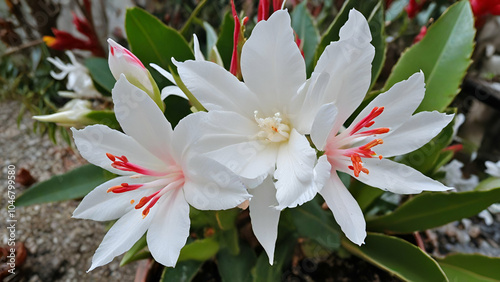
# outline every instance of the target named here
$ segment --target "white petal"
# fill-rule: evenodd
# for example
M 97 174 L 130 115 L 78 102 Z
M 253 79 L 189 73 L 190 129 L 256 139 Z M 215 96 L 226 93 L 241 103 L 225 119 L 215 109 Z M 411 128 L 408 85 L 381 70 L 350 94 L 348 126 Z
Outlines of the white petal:
M 298 47 L 294 41 L 293 31 L 290 24 L 290 17 L 287 11 L 281 10 L 273 13 L 267 21 L 260 21 L 253 30 L 251 35 L 242 47 L 241 62 L 241 69 L 243 78 L 248 88 L 258 95 L 261 105 L 266 108 L 273 110 L 282 108 L 283 102 L 289 100 L 296 94 L 298 89 L 306 81 L 305 63 Z
M 71 129 L 73 133 L 73 137 L 76 145 L 81 155 L 88 161 L 93 164 L 116 174 L 125 175 L 131 175 L 136 173 L 122 171 L 111 167 L 112 163 L 105 153 L 108 153 L 119 156 L 125 155 L 130 162 L 149 169 L 156 170 L 161 170 L 165 168 L 165 164 L 155 156 L 141 146 L 135 139 L 120 132 L 109 128 L 103 125 L 88 126 L 81 130 Z
M 310 145 L 306 137 L 300 134 L 294 129 L 292 129 L 288 142 L 281 145 L 279 149 L 277 160 L 277 168 L 273 176 L 278 180 L 275 184 L 277 189 L 276 197 L 279 203 L 278 209 L 283 209 L 287 207 L 294 207 L 302 204 L 312 199 L 318 193 L 314 184 L 314 166 L 316 159 L 316 155 L 314 150 Z
M 154 259 L 158 262 L 166 266 L 171 267 L 175 266 L 181 250 L 185 244 L 189 234 L 190 225 L 189 212 L 189 206 L 184 198 L 183 191 L 181 189 L 170 192 L 171 193 L 162 197 L 162 201 L 157 203 L 158 209 L 154 216 L 153 220 L 147 234 L 147 239 L 148 247 Z
M 141 211 L 135 210 L 131 210 L 117 221 L 107 233 L 92 259 L 92 264 L 88 272 L 98 267 L 106 264 L 112 261 L 114 257 L 122 254 L 128 250 L 139 240 L 149 227 L 155 211 L 154 206 L 151 210 L 150 214 L 143 219 Z
M 324 155 L 319 158 L 317 163 L 314 169 L 314 180 L 315 184 L 317 187 L 317 191 L 320 191 L 327 181 L 329 181 L 331 172 L 331 164 L 329 163 L 326 155 Z
M 322 190 L 319 192 L 325 200 L 327 204 L 334 216 L 336 221 L 340 226 L 347 238 L 357 245 L 362 245 L 366 236 L 366 223 L 362 211 L 357 202 L 341 181 L 336 174 L 332 174 L 329 180 L 325 184 Z
M 332 133 L 334 137 L 337 132 L 332 132 L 333 126 L 334 126 L 338 111 L 336 107 L 333 103 L 322 105 L 322 107 L 319 110 L 313 122 L 310 136 L 314 144 L 318 150 L 324 150 L 328 138 Z
M 385 157 L 390 157 L 411 152 L 421 147 L 427 143 L 433 138 L 438 135 L 445 126 L 453 120 L 453 115 L 448 115 L 434 111 L 432 112 L 421 112 L 416 114 L 394 131 L 390 132 L 386 135 L 381 135 L 384 141 L 384 143 L 378 146 L 373 149 L 376 153 Z
M 189 99 L 188 98 L 185 94 L 179 87 L 175 86 L 167 86 L 163 88 L 161 92 L 161 99 L 163 100 L 168 97 L 168 96 L 173 95 L 181 97 L 185 99 Z
M 212 110 L 231 111 L 239 113 L 249 118 L 253 118 L 254 111 L 258 109 L 259 101 L 256 95 L 249 90 L 244 83 L 240 81 L 233 75 L 220 66 L 214 63 L 205 61 L 192 61 L 190 60 L 182 63 L 175 62 L 178 68 L 179 75 L 186 86 L 207 110 L 212 111 Z
M 335 102 L 339 112 L 337 121 L 334 127 L 337 132 L 346 120 L 360 104 L 369 88 L 371 79 L 371 64 L 375 52 L 374 48 L 370 43 L 371 39 L 371 35 L 367 21 L 362 14 L 354 9 L 350 11 L 348 20 L 340 31 L 340 40 L 336 42 L 332 42 L 324 51 L 320 57 L 313 73 L 320 73 L 324 72 L 328 73 L 331 79 L 326 87 L 325 101 L 321 101 L 320 105 L 327 103 Z
M 331 99 L 329 97 L 331 93 L 326 92 L 326 87 L 330 80 L 329 74 L 324 72 L 325 73 L 313 73 L 311 77 L 302 85 L 297 94 L 292 100 L 290 108 L 291 109 L 288 115 L 297 131 L 303 134 L 309 134 L 314 120 L 320 108 L 323 104 Z
M 143 147 L 166 163 L 171 164 L 172 162 L 169 144 L 171 140 L 172 129 L 170 124 L 156 104 L 146 93 L 133 85 L 122 75 L 113 88 L 112 93 L 115 114 L 117 119 L 125 133 L 139 142 Z
M 196 35 L 197 34 L 193 34 L 193 45 L 195 60 L 200 61 L 205 61 L 205 59 L 202 52 L 201 52 L 198 39 Z
M 159 66 L 153 63 L 150 63 L 150 66 L 156 70 L 162 75 L 169 80 L 172 84 L 177 85 L 174 78 L 173 77 L 170 73 Z
M 489 174 L 490 176 L 499 177 L 500 177 L 500 161 L 499 161 L 495 163 L 490 161 L 486 161 L 485 164 L 486 168 L 485 172 Z
M 241 176 L 248 179 L 254 179 L 259 178 L 261 182 L 265 176 L 273 171 L 275 166 L 278 147 L 277 143 L 268 143 L 254 139 L 259 130 L 256 122 L 235 113 L 231 112 L 210 111 L 206 116 L 207 120 L 200 128 L 204 133 L 197 146 L 203 147 L 206 151 L 211 152 L 206 155 L 227 167 L 232 171 Z
M 172 154 L 179 164 L 183 165 L 187 163 L 187 161 L 191 155 L 197 155 L 205 153 L 209 150 L 203 147 L 203 144 L 199 144 L 198 140 L 206 134 L 209 130 L 206 125 L 208 112 L 198 112 L 196 113 L 190 114 L 182 119 L 180 121 L 175 128 L 171 143 L 172 150 Z
M 256 188 L 249 191 L 252 195 L 249 206 L 251 222 L 253 231 L 256 237 L 268 255 L 270 265 L 273 265 L 274 259 L 274 253 L 278 230 L 278 226 L 280 211 L 274 208 L 277 203 L 275 196 L 275 189 L 271 178 L 269 176 L 261 185 Z
M 414 74 L 409 78 L 396 84 L 386 92 L 379 95 L 363 109 L 353 122 L 350 128 L 356 125 L 360 120 L 364 118 L 372 111 L 374 107 L 384 107 L 384 110 L 382 114 L 374 119 L 374 124 L 371 128 L 387 127 L 394 131 L 396 129 L 402 124 L 408 120 L 421 102 L 425 94 L 425 89 L 424 74 L 421 72 Z
M 385 159 L 380 160 L 376 158 L 369 159 L 363 158 L 363 166 L 369 170 L 369 174 L 361 173 L 357 179 L 362 182 L 371 186 L 379 188 L 383 190 L 399 194 L 417 194 L 423 191 L 445 191 L 453 188 L 445 186 L 441 183 L 426 176 L 420 172 L 408 166 Z M 344 172 L 354 175 L 351 170 L 346 169 Z
M 152 193 L 149 189 L 140 189 L 123 193 L 107 193 L 107 190 L 112 187 L 123 183 L 134 184 L 142 184 L 153 180 L 155 178 L 149 177 L 134 178 L 126 177 L 117 177 L 102 184 L 97 187 L 84 197 L 84 198 L 73 213 L 73 218 L 90 219 L 97 221 L 105 221 L 117 219 L 133 209 L 134 209 L 135 205 L 130 203 L 132 199 L 136 203 L 143 197 Z
M 187 179 L 184 185 L 184 191 L 186 199 L 194 208 L 201 210 L 222 210 L 236 207 L 246 200 L 248 200 L 250 197 L 239 177 L 229 170 L 217 162 L 206 157 L 197 157 L 191 159 L 184 171 Z

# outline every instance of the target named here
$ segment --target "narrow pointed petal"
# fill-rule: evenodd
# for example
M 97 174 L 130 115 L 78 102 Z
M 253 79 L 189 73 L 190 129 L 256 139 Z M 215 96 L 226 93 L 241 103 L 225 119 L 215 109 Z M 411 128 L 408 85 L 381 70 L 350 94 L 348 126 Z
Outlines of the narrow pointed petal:
M 112 261 L 114 257 L 122 254 L 128 250 L 141 238 L 148 228 L 154 215 L 154 207 L 148 216 L 143 219 L 142 217 L 142 213 L 136 210 L 131 210 L 117 221 L 108 232 L 105 236 L 99 247 L 96 251 L 92 259 L 92 265 L 88 271 L 91 271 L 97 267 L 104 265 Z
M 334 102 L 339 111 L 337 121 L 334 127 L 336 132 L 349 116 L 360 104 L 369 88 L 371 79 L 371 63 L 375 53 L 374 48 L 370 43 L 371 39 L 371 35 L 367 21 L 362 14 L 354 9 L 350 11 L 348 20 L 340 31 L 340 40 L 336 42 L 332 42 L 321 55 L 315 68 L 314 73 L 328 73 L 331 79 L 326 87 L 326 93 L 330 94 L 325 96 L 325 100 L 318 105 Z
M 187 61 L 182 63 L 175 62 L 178 68 L 179 75 L 186 86 L 208 111 L 216 110 L 237 112 L 246 117 L 252 119 L 256 109 L 258 109 L 259 101 L 256 95 L 250 91 L 244 83 L 240 81 L 233 75 L 220 66 L 212 62 L 200 61 Z
M 324 150 L 328 137 L 331 135 L 335 136 L 337 132 L 332 132 L 333 127 L 338 113 L 336 106 L 332 103 L 326 104 L 321 107 L 318 112 L 313 123 L 310 136 L 314 144 L 318 150 Z
M 187 100 L 188 100 L 188 98 L 182 90 L 177 86 L 167 86 L 163 88 L 161 92 L 161 99 L 163 100 L 167 98 L 168 96 L 173 95 L 181 97 Z
M 416 114 L 394 131 L 390 132 L 386 135 L 383 135 L 384 144 L 377 146 L 376 153 L 385 157 L 389 157 L 406 154 L 415 150 L 423 146 L 440 133 L 443 128 L 453 120 L 454 115 L 448 115 L 434 111 L 432 112 L 421 112 Z
M 249 206 L 251 222 L 253 231 L 256 237 L 268 255 L 270 265 L 273 265 L 275 246 L 278 233 L 278 225 L 280 213 L 281 212 L 274 207 L 277 203 L 275 196 L 275 189 L 271 178 L 269 176 L 261 185 L 256 188 L 249 191 L 252 195 Z
M 325 184 L 322 190 L 319 192 L 325 200 L 327 204 L 334 216 L 336 221 L 340 226 L 347 238 L 357 245 L 362 245 L 366 236 L 366 223 L 361 209 L 356 201 L 344 185 L 336 174 L 332 174 L 329 180 Z
M 243 78 L 246 84 L 251 91 L 259 95 L 261 105 L 265 108 L 274 109 L 280 109 L 285 101 L 290 99 L 296 94 L 298 89 L 306 81 L 305 72 L 305 63 L 298 47 L 295 43 L 288 12 L 283 10 L 275 12 L 267 21 L 260 21 L 253 30 L 251 35 L 242 47 L 241 62 L 241 67 Z
M 123 183 L 132 184 L 142 184 L 153 179 L 149 177 L 138 178 L 122 177 L 117 177 L 102 184 L 97 187 L 84 197 L 84 198 L 73 213 L 73 218 L 90 219 L 100 221 L 105 221 L 117 219 L 135 208 L 131 201 L 138 202 L 142 197 L 147 195 L 151 191 L 140 189 L 123 193 L 108 193 L 107 190 L 112 187 Z
M 314 149 L 310 145 L 306 137 L 300 134 L 293 128 L 288 142 L 282 144 L 279 149 L 277 160 L 277 168 L 273 176 L 278 180 L 275 184 L 277 190 L 276 197 L 279 204 L 278 209 L 283 209 L 287 207 L 291 208 L 304 203 L 312 199 L 318 193 L 314 184 L 314 166 L 316 159 L 316 155 Z
M 248 194 L 245 187 L 238 176 L 217 162 L 206 157 L 195 157 L 190 160 L 187 166 L 191 170 L 185 170 L 185 176 L 188 179 L 184 185 L 184 192 L 187 202 L 197 209 L 202 210 L 222 210 L 236 207 L 250 198 L 250 194 Z
M 205 61 L 205 59 L 203 54 L 201 51 L 198 39 L 196 35 L 197 34 L 193 34 L 193 45 L 195 60 L 200 61 Z
M 363 109 L 353 122 L 351 127 L 355 126 L 360 120 L 364 118 L 376 107 L 384 107 L 384 110 L 382 114 L 374 119 L 374 123 L 373 128 L 387 127 L 393 130 L 395 130 L 410 118 L 424 97 L 425 93 L 424 73 L 420 72 L 414 74 L 409 78 L 396 84 L 386 92 L 379 95 Z
M 113 100 L 115 107 L 114 109 L 117 119 L 125 133 L 133 138 L 143 146 L 147 150 L 168 164 L 171 162 L 171 156 L 169 152 L 169 145 L 172 133 L 172 129 L 170 124 L 165 117 L 154 101 L 141 90 L 133 85 L 122 75 L 115 85 L 112 91 Z
M 176 85 L 175 79 L 173 78 L 172 74 L 167 71 L 161 67 L 153 63 L 150 63 L 150 66 L 156 70 L 163 76 L 173 84 Z
M 432 179 L 424 175 L 420 172 L 408 166 L 385 159 L 379 160 L 378 158 L 366 159 L 363 159 L 363 166 L 369 170 L 369 174 L 361 173 L 357 179 L 362 182 L 371 186 L 379 188 L 383 190 L 399 194 L 417 194 L 423 191 L 444 191 L 452 189 L 435 180 Z M 353 175 L 352 170 L 345 170 L 345 172 Z
M 127 172 L 111 167 L 112 161 L 105 155 L 108 153 L 118 156 L 126 156 L 130 162 L 152 170 L 161 170 L 165 168 L 165 164 L 154 155 L 140 145 L 135 139 L 120 132 L 109 128 L 103 125 L 88 126 L 81 130 L 77 130 L 72 127 L 73 136 L 76 145 L 80 153 L 86 160 L 95 165 L 105 169 L 113 173 L 121 175 L 131 175 L 135 172 Z
M 168 267 L 175 267 L 181 249 L 186 243 L 189 233 L 190 226 L 189 211 L 189 206 L 184 197 L 182 190 L 178 189 L 171 192 L 171 194 L 163 196 L 161 200 L 157 203 L 158 209 L 155 214 L 147 234 L 147 239 L 148 247 L 154 259 L 158 262 Z M 149 214 L 146 218 L 150 216 Z

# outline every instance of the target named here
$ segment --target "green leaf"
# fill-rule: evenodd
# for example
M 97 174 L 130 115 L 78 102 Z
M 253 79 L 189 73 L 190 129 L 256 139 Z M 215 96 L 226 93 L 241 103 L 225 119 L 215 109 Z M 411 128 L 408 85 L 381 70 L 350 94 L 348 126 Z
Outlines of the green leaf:
M 217 211 L 216 214 L 217 221 L 219 226 L 222 230 L 226 230 L 235 229 L 236 227 L 235 225 L 236 219 L 240 213 L 240 210 L 237 208 L 233 208 L 233 209 Z
M 372 205 L 384 192 L 383 190 L 369 186 L 357 180 L 350 185 L 349 190 L 358 203 L 363 212 L 366 212 Z
M 204 261 L 209 259 L 217 253 L 219 249 L 219 243 L 212 237 L 206 238 L 193 241 L 193 242 L 186 245 L 182 248 L 178 259 L 179 263 L 181 261 L 191 260 Z
M 159 20 L 147 12 L 139 8 L 135 7 L 127 9 L 125 21 L 125 27 L 129 43 L 131 50 L 151 72 L 160 89 L 170 84 L 167 79 L 160 75 L 149 66 L 150 63 L 154 63 L 167 70 L 171 67 L 176 72 L 176 68 L 170 59 L 173 58 L 178 61 L 183 61 L 195 58 L 188 43 L 179 32 L 172 28 L 165 25 Z
M 331 212 L 322 210 L 318 202 L 313 200 L 291 210 L 292 217 L 298 232 L 299 236 L 307 237 L 313 239 L 321 245 L 331 250 L 337 249 L 340 245 L 340 235 L 338 227 L 333 218 Z
M 136 255 L 147 246 L 147 243 L 146 234 L 145 234 L 126 252 L 122 259 L 120 263 L 120 267 L 137 260 Z
M 360 247 L 354 244 L 345 238 L 342 241 L 342 246 L 346 248 L 349 252 L 381 268 L 406 281 L 448 281 L 444 273 L 437 263 L 426 253 L 414 245 L 406 241 L 396 237 L 373 233 L 368 233 L 365 240 L 365 244 Z
M 96 85 L 106 92 L 102 93 L 103 94 L 109 96 L 116 81 L 111 72 L 108 65 L 108 60 L 101 58 L 96 57 L 92 57 L 85 60 L 85 65 L 88 69 L 93 80 Z
M 87 164 L 73 170 L 64 174 L 55 176 L 46 181 L 34 185 L 21 195 L 16 201 L 16 206 L 25 206 L 43 203 L 69 200 L 83 197 L 96 187 L 106 181 L 111 179 L 115 176 L 107 171 L 99 167 L 89 164 Z
M 434 110 L 443 111 L 451 102 L 459 91 L 460 84 L 471 61 L 470 57 L 474 48 L 474 38 L 475 34 L 474 19 L 469 2 L 463 0 L 449 7 L 449 8 L 428 30 L 426 35 L 421 41 L 405 51 L 393 69 L 384 87 L 385 91 L 396 83 L 406 79 L 416 72 L 421 70 L 425 73 L 426 85 L 426 94 L 417 111 L 429 111 Z
M 221 56 L 225 68 L 228 69 L 230 68 L 232 54 L 233 44 L 234 23 L 234 19 L 229 11 L 227 12 L 224 17 L 220 27 L 220 32 L 218 40 L 216 44 L 218 50 Z
M 118 129 L 117 130 L 121 128 L 116 118 L 114 111 L 106 110 L 108 111 L 92 111 L 87 114 L 86 113 L 86 117 L 94 121 L 95 124 L 102 124 L 114 129 Z
M 367 221 L 367 230 L 373 231 L 399 233 L 410 233 L 440 226 L 450 222 L 475 215 L 500 199 L 500 188 L 484 191 L 472 191 L 456 193 L 436 192 L 426 192 L 416 196 L 407 201 L 393 212 Z
M 199 13 L 200 11 L 207 2 L 207 0 L 201 0 L 197 5 L 195 9 L 191 12 L 189 17 L 184 24 L 184 25 L 180 31 L 180 35 L 181 33 L 184 37 L 185 38 L 189 40 L 192 35 L 193 34 L 189 32 L 190 30 L 189 26 L 190 27 L 193 21 Z
M 480 182 L 479 185 L 474 189 L 477 191 L 487 191 L 495 188 L 499 188 L 500 186 L 500 178 L 494 177 L 490 177 Z
M 306 6 L 306 0 L 294 7 L 292 14 L 291 15 L 291 24 L 293 29 L 301 40 L 303 45 L 304 56 L 307 68 L 307 73 L 309 74 L 312 72 L 313 68 L 315 50 L 319 42 L 319 33 L 314 23 L 313 19 Z
M 500 268 L 500 258 L 489 257 L 478 254 L 455 254 L 447 256 L 443 259 L 438 259 L 437 261 L 446 274 L 450 281 L 462 282 L 471 281 L 500 281 L 500 272 L 498 271 Z
M 233 227 L 233 229 L 226 230 L 222 230 L 217 233 L 217 238 L 220 244 L 220 248 L 226 250 L 228 250 L 231 254 L 235 255 L 239 254 L 240 250 L 239 241 L 239 234 L 237 229 Z
M 359 11 L 364 15 L 368 22 L 373 40 L 372 43 L 375 48 L 375 57 L 372 66 L 372 84 L 374 83 L 383 66 L 385 59 L 385 51 L 386 47 L 384 31 L 383 8 L 381 1 L 373 0 L 357 1 L 359 0 L 347 0 L 344 4 L 334 20 L 324 34 L 323 34 L 316 50 L 314 60 L 316 66 L 316 63 L 326 47 L 333 41 L 338 41 L 340 29 L 348 19 L 349 11 L 354 8 Z
M 248 282 L 252 281 L 251 272 L 252 267 L 255 265 L 257 258 L 253 250 L 246 244 L 242 244 L 240 248 L 241 252 L 237 255 L 232 254 L 227 250 L 222 250 L 218 253 L 217 258 L 218 270 L 223 282 Z
M 171 124 L 174 128 L 180 120 L 189 114 L 192 113 L 190 107 L 189 101 L 181 97 L 174 95 L 170 95 L 164 100 L 165 104 L 165 110 L 164 114 L 167 119 Z
M 187 261 L 180 261 L 177 263 L 175 268 L 166 267 L 164 270 L 160 279 L 161 282 L 188 282 L 192 280 L 198 272 L 204 262 L 200 261 L 189 260 Z

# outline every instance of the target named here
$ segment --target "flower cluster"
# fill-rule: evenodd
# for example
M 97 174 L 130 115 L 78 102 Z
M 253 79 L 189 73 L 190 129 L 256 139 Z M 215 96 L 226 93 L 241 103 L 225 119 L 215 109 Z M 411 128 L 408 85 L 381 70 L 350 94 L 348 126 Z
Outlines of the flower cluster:
M 208 112 L 199 112 L 188 115 L 173 130 L 161 111 L 164 106 L 149 73 L 134 55 L 110 40 L 110 68 L 118 80 L 112 92 L 116 116 L 124 133 L 99 125 L 90 126 L 82 130 L 73 130 L 76 145 L 83 156 L 90 162 L 121 176 L 99 186 L 86 197 L 74 213 L 74 217 L 101 220 L 119 219 L 108 233 L 94 256 L 91 269 L 109 262 L 116 256 L 126 251 L 147 231 L 147 242 L 154 259 L 167 266 L 174 266 L 189 233 L 189 205 L 202 210 L 230 209 L 248 201 L 253 231 L 269 257 L 269 263 L 273 264 L 280 212 L 286 208 L 293 208 L 309 201 L 319 194 L 323 197 L 347 238 L 359 245 L 363 244 L 366 234 L 364 217 L 355 199 L 339 179 L 338 172 L 346 173 L 366 184 L 399 194 L 413 194 L 425 191 L 442 191 L 450 189 L 416 170 L 393 161 L 392 157 L 410 152 L 424 145 L 452 120 L 453 116 L 435 112 L 421 112 L 413 114 L 424 97 L 425 89 L 423 73 L 417 73 L 374 98 L 345 129 L 346 121 L 360 105 L 370 86 L 371 64 L 375 53 L 368 24 L 361 13 L 351 9 L 347 23 L 340 29 L 340 40 L 329 45 L 321 55 L 311 76 L 307 79 L 304 59 L 296 43 L 288 12 L 279 9 L 266 20 L 259 21 L 242 48 L 239 63 L 242 81 L 218 64 L 202 59 L 174 62 L 182 82 Z M 171 75 L 165 71 L 160 71 L 170 79 Z

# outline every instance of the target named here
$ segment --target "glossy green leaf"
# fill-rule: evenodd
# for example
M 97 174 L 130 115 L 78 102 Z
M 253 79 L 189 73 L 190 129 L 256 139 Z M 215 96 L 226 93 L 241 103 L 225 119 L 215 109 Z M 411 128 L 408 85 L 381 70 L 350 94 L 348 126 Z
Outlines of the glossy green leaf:
M 114 129 L 119 129 L 121 128 L 116 118 L 114 111 L 107 110 L 105 111 L 92 111 L 87 114 L 86 113 L 86 117 L 92 120 L 96 124 L 102 124 Z
M 241 252 L 237 255 L 232 254 L 227 250 L 221 250 L 217 255 L 217 261 L 219 272 L 223 282 L 248 282 L 252 281 L 251 270 L 254 265 L 255 265 L 257 258 L 253 250 L 246 244 L 242 244 L 240 248 Z
M 345 238 L 342 241 L 342 246 L 346 248 L 349 252 L 381 268 L 406 281 L 448 281 L 444 273 L 437 263 L 426 253 L 414 245 L 406 241 L 396 237 L 373 233 L 368 233 L 365 240 L 365 244 L 360 247 L 354 244 Z
M 127 264 L 137 260 L 136 254 L 137 256 L 141 250 L 142 251 L 147 245 L 147 243 L 146 234 L 145 234 L 126 252 L 122 259 L 119 266 L 123 266 Z
M 500 178 L 494 177 L 490 177 L 480 182 L 478 186 L 474 189 L 477 191 L 485 191 L 500 187 Z
M 471 62 L 470 58 L 474 47 L 474 38 L 475 34 L 474 19 L 469 2 L 462 0 L 448 8 L 436 22 L 430 26 L 425 37 L 421 41 L 405 51 L 393 69 L 384 87 L 385 91 L 396 83 L 406 79 L 416 72 L 421 70 L 425 73 L 426 94 L 417 111 L 427 111 L 434 110 L 443 111 L 451 102 L 459 91 L 459 87 L 467 69 Z
M 182 261 L 191 260 L 204 261 L 209 259 L 217 253 L 219 249 L 219 243 L 212 237 L 207 238 L 196 240 L 184 246 L 181 250 L 178 260 L 179 262 Z
M 334 250 L 340 246 L 340 235 L 338 225 L 336 224 L 330 211 L 326 211 L 322 210 L 318 202 L 313 200 L 291 210 L 292 217 L 298 232 L 299 236 L 301 236 L 313 239 L 320 244 L 331 250 Z
M 234 228 L 233 229 L 225 230 L 220 230 L 217 234 L 218 241 L 221 249 L 228 250 L 231 254 L 235 255 L 239 254 L 240 250 L 239 241 L 239 236 L 238 229 Z
M 96 57 L 92 57 L 85 60 L 85 65 L 88 69 L 93 80 L 97 87 L 98 85 L 101 89 L 105 91 L 104 95 L 110 95 L 116 81 L 111 72 L 108 65 L 108 60 L 101 58 Z
M 233 208 L 233 209 L 217 211 L 216 216 L 219 227 L 223 230 L 235 229 L 236 228 L 235 223 L 236 219 L 240 213 L 240 209 L 236 208 Z
M 475 215 L 500 199 L 500 188 L 496 188 L 488 191 L 472 191 L 456 193 L 452 192 L 425 192 L 410 199 L 390 214 L 378 217 L 367 221 L 367 229 L 373 231 L 399 233 L 410 233 L 440 226 L 450 222 Z
M 192 37 L 192 32 L 190 32 L 190 25 L 191 27 L 193 21 L 197 16 L 201 10 L 205 5 L 207 2 L 207 0 L 203 0 L 199 1 L 195 9 L 191 12 L 189 17 L 185 22 L 183 26 L 179 32 L 188 40 L 190 40 L 191 35 Z
M 220 31 L 218 40 L 216 45 L 221 56 L 225 68 L 229 70 L 231 62 L 232 53 L 233 45 L 234 24 L 234 20 L 230 12 L 227 12 L 224 17 L 220 27 Z
M 375 57 L 372 64 L 372 84 L 374 83 L 383 66 L 385 59 L 385 53 L 386 47 L 384 31 L 383 8 L 381 1 L 373 0 L 360 1 L 356 0 L 346 0 L 344 4 L 334 20 L 324 34 L 323 34 L 316 50 L 314 60 L 315 64 L 326 47 L 333 41 L 338 41 L 340 29 L 348 19 L 349 11 L 354 8 L 362 13 L 368 21 L 372 37 L 372 43 L 375 48 Z
M 363 212 L 366 212 L 372 205 L 384 192 L 383 190 L 369 186 L 357 180 L 350 185 L 349 190 L 358 203 Z
M 189 101 L 181 97 L 174 95 L 170 95 L 164 100 L 165 104 L 165 110 L 164 114 L 167 119 L 171 124 L 174 128 L 180 120 L 192 112 L 190 108 L 191 108 Z
M 444 259 L 438 259 L 437 261 L 446 274 L 450 281 L 462 282 L 473 281 L 500 281 L 500 258 L 489 257 L 478 254 L 455 254 L 446 256 Z
M 114 178 L 114 175 L 107 171 L 99 167 L 89 164 L 87 164 L 61 175 L 54 176 L 48 180 L 34 185 L 21 195 L 16 201 L 16 206 L 26 206 L 36 204 L 61 201 L 82 198 L 99 185 L 108 180 Z
M 301 43 L 303 47 L 304 57 L 306 63 L 307 69 L 307 73 L 310 74 L 313 68 L 314 58 L 315 51 L 318 44 L 320 35 L 314 23 L 314 21 L 306 6 L 307 1 L 303 1 L 294 8 L 291 14 L 291 24 L 293 29 L 301 40 Z
M 135 7 L 127 9 L 125 21 L 125 27 L 131 51 L 135 54 L 150 71 L 158 85 L 160 89 L 170 84 L 167 79 L 160 75 L 157 71 L 152 69 L 148 64 L 154 63 L 167 70 L 171 67 L 176 71 L 176 69 L 171 60 L 173 58 L 178 61 L 184 61 L 190 59 L 194 59 L 194 55 L 188 43 L 179 32 L 165 25 L 155 17 L 142 9 Z
M 160 279 L 161 282 L 188 282 L 192 280 L 198 272 L 204 262 L 200 261 L 189 260 L 187 261 L 180 261 L 177 263 L 175 268 L 166 267 L 164 270 Z

